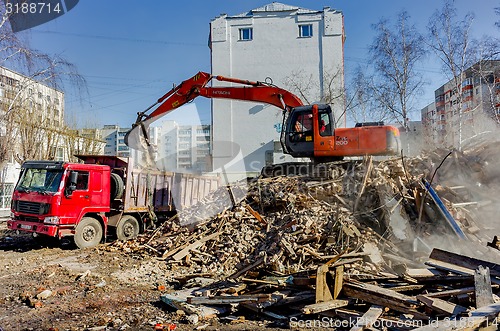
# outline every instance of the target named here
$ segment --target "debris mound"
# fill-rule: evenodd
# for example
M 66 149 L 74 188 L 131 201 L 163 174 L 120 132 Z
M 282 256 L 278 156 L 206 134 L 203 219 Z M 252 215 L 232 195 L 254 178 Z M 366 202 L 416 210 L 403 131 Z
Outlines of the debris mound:
M 301 316 L 314 321 L 318 315 L 333 317 L 337 320 L 359 321 L 364 316 L 383 323 L 410 322 L 412 327 L 423 326 L 422 322 L 443 317 L 464 318 L 475 313 L 470 307 L 476 305 L 478 317 L 485 310 L 500 311 L 487 296 L 473 298 L 475 280 L 488 288 L 488 276 L 494 283 L 499 282 L 495 263 L 477 258 L 477 254 L 499 260 L 498 241 L 488 226 L 479 222 L 481 213 L 494 211 L 491 192 L 484 193 L 476 187 L 488 187 L 497 180 L 495 174 L 497 167 L 488 167 L 494 147 L 483 146 L 477 151 L 435 151 L 416 158 L 397 158 L 379 161 L 371 158 L 334 165 L 332 178 L 321 180 L 304 176 L 257 178 L 219 188 L 198 204 L 183 211 L 154 230 L 133 241 L 111 244 L 108 248 L 156 256 L 171 267 L 170 283 L 179 290 L 160 297 L 165 303 L 201 320 L 217 316 L 232 322 L 235 318 L 233 314 L 241 308 L 291 325 L 291 317 Z M 466 247 L 475 247 L 469 252 L 476 256 L 460 255 Z M 459 185 L 466 180 L 473 181 L 473 185 Z M 476 318 L 468 317 L 470 323 L 479 323 Z

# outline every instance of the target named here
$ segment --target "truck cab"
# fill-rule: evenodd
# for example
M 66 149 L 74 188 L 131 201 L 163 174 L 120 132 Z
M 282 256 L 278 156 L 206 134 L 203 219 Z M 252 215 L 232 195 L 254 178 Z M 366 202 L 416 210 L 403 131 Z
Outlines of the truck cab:
M 74 236 L 77 230 L 81 232 L 80 238 L 74 238 L 77 245 L 82 247 L 93 246 L 101 241 L 105 232 L 107 221 L 106 213 L 110 211 L 110 197 L 109 193 L 110 179 L 110 167 L 105 165 L 72 163 L 53 161 L 28 161 L 22 164 L 20 176 L 13 193 L 11 207 L 11 217 L 7 224 L 10 229 L 61 238 L 68 236 Z

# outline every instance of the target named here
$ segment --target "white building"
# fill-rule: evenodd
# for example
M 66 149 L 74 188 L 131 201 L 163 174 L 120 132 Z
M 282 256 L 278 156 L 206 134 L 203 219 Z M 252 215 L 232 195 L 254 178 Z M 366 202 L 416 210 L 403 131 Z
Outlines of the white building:
M 180 125 L 176 122 L 171 120 L 163 121 L 160 131 L 161 131 L 158 143 L 158 156 L 157 163 L 160 168 L 167 171 L 194 172 L 200 173 L 210 171 L 211 162 L 210 157 L 210 125 Z
M 213 74 L 257 81 L 264 81 L 267 77 L 271 78 L 274 84 L 299 95 L 298 90 L 306 96 L 305 104 L 327 100 L 332 93 L 338 97 L 331 103 L 335 114 L 341 114 L 344 109 L 344 100 L 342 92 L 344 83 L 343 47 L 344 43 L 343 13 L 325 6 L 324 10 L 312 10 L 274 2 L 235 16 L 222 15 L 212 20 L 210 26 L 211 61 Z M 279 154 L 279 139 L 282 122 L 281 110 L 273 106 L 262 104 L 220 99 L 212 99 L 213 163 L 214 170 L 226 164 L 241 150 L 246 170 L 250 172 L 258 172 L 268 162 L 282 162 L 288 159 Z M 214 86 L 227 85 L 215 81 Z M 346 125 L 342 120 L 340 125 Z

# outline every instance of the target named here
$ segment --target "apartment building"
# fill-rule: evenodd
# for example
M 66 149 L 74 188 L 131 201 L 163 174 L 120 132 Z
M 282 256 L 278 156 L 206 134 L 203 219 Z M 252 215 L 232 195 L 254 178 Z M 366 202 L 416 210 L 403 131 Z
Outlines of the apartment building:
M 34 114 L 35 118 L 42 124 L 52 127 L 59 127 L 63 125 L 64 121 L 64 94 L 63 92 L 39 82 L 30 77 L 25 76 L 9 69 L 4 67 L 0 67 L 0 93 L 1 111 L 5 112 L 11 110 L 22 111 L 28 114 Z
M 157 164 L 161 169 L 169 171 L 190 172 L 200 173 L 210 171 L 211 169 L 210 125 L 179 125 L 176 121 L 169 120 L 163 122 L 160 129 L 158 144 L 158 153 Z
M 275 2 L 237 15 L 222 15 L 213 19 L 210 24 L 210 34 L 211 62 L 213 74 L 257 81 L 267 80 L 296 94 L 305 96 L 304 103 L 324 101 L 329 94 L 338 96 L 332 104 L 335 115 L 340 116 L 344 109 L 343 87 L 344 83 L 344 69 L 343 56 L 344 38 L 343 13 L 327 6 L 321 10 L 308 9 Z M 265 104 L 221 99 L 212 99 L 213 164 L 214 170 L 229 163 L 238 154 L 242 155 L 246 172 L 257 172 L 268 163 L 275 163 L 289 161 L 289 157 L 281 153 L 279 139 L 282 126 L 282 114 L 280 109 Z M 226 85 L 219 82 L 214 82 L 214 86 Z M 339 125 L 346 125 L 341 120 Z
M 0 171 L 0 209 L 9 208 L 12 189 L 18 177 L 20 168 L 13 155 L 23 155 L 21 147 L 25 147 L 29 144 L 48 157 L 61 161 L 64 157 L 64 145 L 58 134 L 58 129 L 64 125 L 64 93 L 34 79 L 4 67 L 0 67 L 0 114 L 3 120 L 0 125 L 0 144 L 3 155 L 6 159 L 3 167 Z M 21 146 L 21 137 L 25 139 L 24 146 Z
M 500 121 L 500 60 L 492 60 L 478 62 L 466 70 L 461 78 L 449 81 L 435 90 L 435 102 L 421 110 L 424 138 L 427 146 L 435 146 L 461 148 L 463 144 L 477 136 L 496 129 Z
M 130 149 L 125 143 L 124 139 L 126 134 L 131 128 L 122 128 L 117 125 L 105 125 L 101 130 L 101 136 L 105 143 L 104 151 L 104 155 L 112 155 L 122 157 L 130 157 Z

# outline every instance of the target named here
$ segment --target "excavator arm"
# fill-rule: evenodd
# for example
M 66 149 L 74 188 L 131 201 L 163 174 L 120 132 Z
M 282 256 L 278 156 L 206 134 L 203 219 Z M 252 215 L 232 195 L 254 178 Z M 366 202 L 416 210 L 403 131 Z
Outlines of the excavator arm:
M 176 86 L 160 98 L 143 112 L 139 112 L 137 119 L 131 130 L 127 134 L 125 138 L 125 143 L 130 147 L 141 150 L 150 145 L 147 130 L 148 125 L 159 117 L 191 101 L 199 96 L 207 98 L 218 98 L 247 101 L 267 103 L 275 106 L 281 109 L 285 112 L 290 110 L 295 107 L 303 105 L 302 101 L 295 95 L 290 92 L 265 82 L 256 82 L 220 76 L 214 76 L 205 72 L 200 72 Z M 240 86 L 218 87 L 206 86 L 213 79 L 224 82 L 242 85 Z M 154 109 L 150 114 L 146 113 Z

